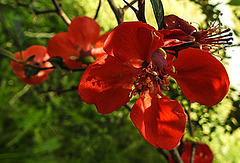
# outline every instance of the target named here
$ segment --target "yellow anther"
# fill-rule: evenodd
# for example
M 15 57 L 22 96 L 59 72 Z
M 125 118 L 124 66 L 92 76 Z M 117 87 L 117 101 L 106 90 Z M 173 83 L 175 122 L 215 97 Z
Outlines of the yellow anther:
M 176 74 L 176 70 L 174 66 L 172 66 L 171 69 L 172 72 Z
M 158 99 L 159 98 L 162 98 L 161 95 L 157 94 Z

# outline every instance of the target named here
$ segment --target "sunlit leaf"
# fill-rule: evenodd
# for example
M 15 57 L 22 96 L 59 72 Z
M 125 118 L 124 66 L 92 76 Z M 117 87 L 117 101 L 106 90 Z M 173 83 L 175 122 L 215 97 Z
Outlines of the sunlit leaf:
M 154 12 L 155 18 L 157 22 L 158 26 L 158 28 L 160 31 L 163 27 L 164 17 L 164 10 L 161 0 L 151 0 L 152 7 Z
M 17 62 L 17 61 L 13 54 L 10 52 L 4 49 L 0 48 L 0 55 L 1 55 L 8 58 Z
M 236 5 L 236 6 L 240 5 L 240 1 L 238 0 L 232 0 L 227 4 L 232 5 Z

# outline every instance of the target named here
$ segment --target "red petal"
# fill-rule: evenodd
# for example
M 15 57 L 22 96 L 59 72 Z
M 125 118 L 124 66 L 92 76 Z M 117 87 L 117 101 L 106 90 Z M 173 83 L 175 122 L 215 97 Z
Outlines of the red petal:
M 87 51 L 91 49 L 91 45 L 93 45 L 98 39 L 100 31 L 100 27 L 94 19 L 87 17 L 75 17 L 71 22 L 70 26 L 69 24 L 68 32 L 70 39 L 75 45 L 77 45 L 85 51 Z
M 113 54 L 118 57 L 123 61 L 125 62 L 133 60 L 140 60 L 149 62 L 151 54 L 162 45 L 163 45 L 163 36 L 159 33 L 152 27 L 147 24 L 145 24 L 141 22 L 126 22 L 122 23 L 113 30 L 112 31 L 109 35 L 109 36 L 105 42 L 104 46 L 104 50 L 109 54 Z
M 92 55 L 96 57 L 97 58 L 99 58 L 106 54 L 106 53 L 103 49 L 103 47 L 104 43 L 108 36 L 110 32 L 109 32 L 102 34 L 99 38 L 97 42 L 95 43 L 94 47 L 91 51 Z
M 155 147 L 159 147 L 168 150 L 175 148 L 178 144 L 184 132 L 186 123 L 186 117 L 182 107 L 177 100 L 171 100 L 167 98 L 159 98 L 155 95 L 150 95 L 146 92 L 146 98 L 140 97 L 136 102 L 131 111 L 130 116 L 134 124 L 144 138 L 146 140 Z
M 73 56 L 79 57 L 80 55 L 81 54 L 77 52 L 77 47 L 73 45 L 73 44 L 69 39 L 67 32 L 63 32 L 55 35 L 49 40 L 47 47 L 48 52 L 51 57 L 56 56 L 57 56 L 61 57 L 66 60 Z
M 196 28 L 191 25 L 186 21 L 180 18 L 175 15 L 169 15 L 164 17 L 164 21 L 165 29 L 180 29 L 184 31 L 186 33 L 190 35 L 195 31 L 196 31 Z
M 217 104 L 224 98 L 228 91 L 229 87 L 229 78 L 227 73 L 222 63 L 217 60 L 211 53 L 202 50 L 189 48 L 179 52 L 178 57 L 174 64 L 177 72 L 176 74 L 169 72 L 172 77 L 175 78 L 183 93 L 187 98 L 188 100 L 202 104 L 208 106 L 212 106 Z
M 137 77 L 141 70 L 134 68 L 130 65 L 125 64 L 117 58 L 109 55 L 105 55 L 90 65 L 84 73 L 80 81 L 79 86 L 79 94 L 83 101 L 89 104 L 95 104 L 97 108 L 99 113 L 105 114 L 110 113 L 120 108 L 124 105 L 130 100 L 129 93 L 131 92 L 133 83 L 133 77 Z
M 164 35 L 164 45 L 161 47 L 170 47 L 180 45 L 187 42 L 191 42 L 195 41 L 195 38 L 194 37 L 187 34 L 183 31 L 179 29 L 175 29 L 171 30 L 167 29 L 162 29 L 164 30 L 160 30 L 159 32 Z

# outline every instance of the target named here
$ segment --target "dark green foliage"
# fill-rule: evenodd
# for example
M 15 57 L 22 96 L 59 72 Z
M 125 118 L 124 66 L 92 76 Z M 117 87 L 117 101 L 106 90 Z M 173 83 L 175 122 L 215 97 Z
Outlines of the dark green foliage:
M 164 19 L 164 10 L 163 5 L 161 1 L 162 0 L 151 0 L 152 7 L 154 12 L 155 18 L 157 22 L 158 26 L 158 28 L 160 31 L 163 27 Z

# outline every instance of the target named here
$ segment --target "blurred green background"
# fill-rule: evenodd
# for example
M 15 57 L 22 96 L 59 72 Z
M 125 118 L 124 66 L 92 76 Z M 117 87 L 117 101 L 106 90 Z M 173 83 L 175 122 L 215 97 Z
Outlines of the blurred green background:
M 44 83 L 36 86 L 25 85 L 16 77 L 10 67 L 10 60 L 0 55 L 0 162 L 74 162 L 95 163 L 126 162 L 132 163 L 167 162 L 157 149 L 146 142 L 134 126 L 129 117 L 129 111 L 124 107 L 108 115 L 98 114 L 94 105 L 87 105 L 79 98 L 77 90 L 60 94 L 53 92 L 42 93 L 50 88 L 61 90 L 69 89 L 78 85 L 82 72 L 70 73 L 64 70 L 57 69 L 52 72 Z M 67 32 L 67 26 L 56 13 L 35 15 L 34 11 L 52 10 L 54 7 L 51 0 L 42 1 L 38 0 L 0 0 L 0 48 L 5 49 L 13 53 L 37 44 L 46 46 L 50 37 L 59 32 Z M 211 148 L 215 156 L 214 162 L 230 162 L 235 163 L 239 162 L 240 144 L 240 98 L 239 91 L 232 87 L 227 97 L 219 105 L 212 107 L 207 107 L 196 104 L 192 105 L 193 110 L 191 116 L 195 129 L 195 139 L 200 142 L 207 143 Z M 166 14 L 175 14 L 191 22 L 199 28 L 207 28 L 210 21 L 215 21 L 217 16 L 221 12 L 218 8 L 219 3 L 211 3 L 207 0 L 162 0 Z M 77 16 L 85 16 L 94 17 L 98 4 L 97 0 L 59 0 L 63 10 L 71 20 Z M 102 4 L 97 20 L 103 33 L 112 29 L 118 24 L 111 10 L 106 0 Z M 240 29 L 236 27 L 240 24 L 240 1 L 232 0 L 227 4 L 234 19 L 235 26 L 233 30 L 237 38 L 240 33 Z M 173 83 L 168 94 L 172 99 L 178 99 L 185 108 L 188 104 L 186 100 L 182 95 L 177 85 Z M 156 27 L 156 23 L 151 9 L 150 2 L 146 1 L 146 16 L 148 23 Z M 125 15 L 125 21 L 136 20 L 134 13 L 129 8 Z M 224 57 L 223 63 L 227 63 L 231 55 L 222 50 L 218 54 Z M 120 0 L 116 0 L 117 7 L 122 7 L 126 5 Z

